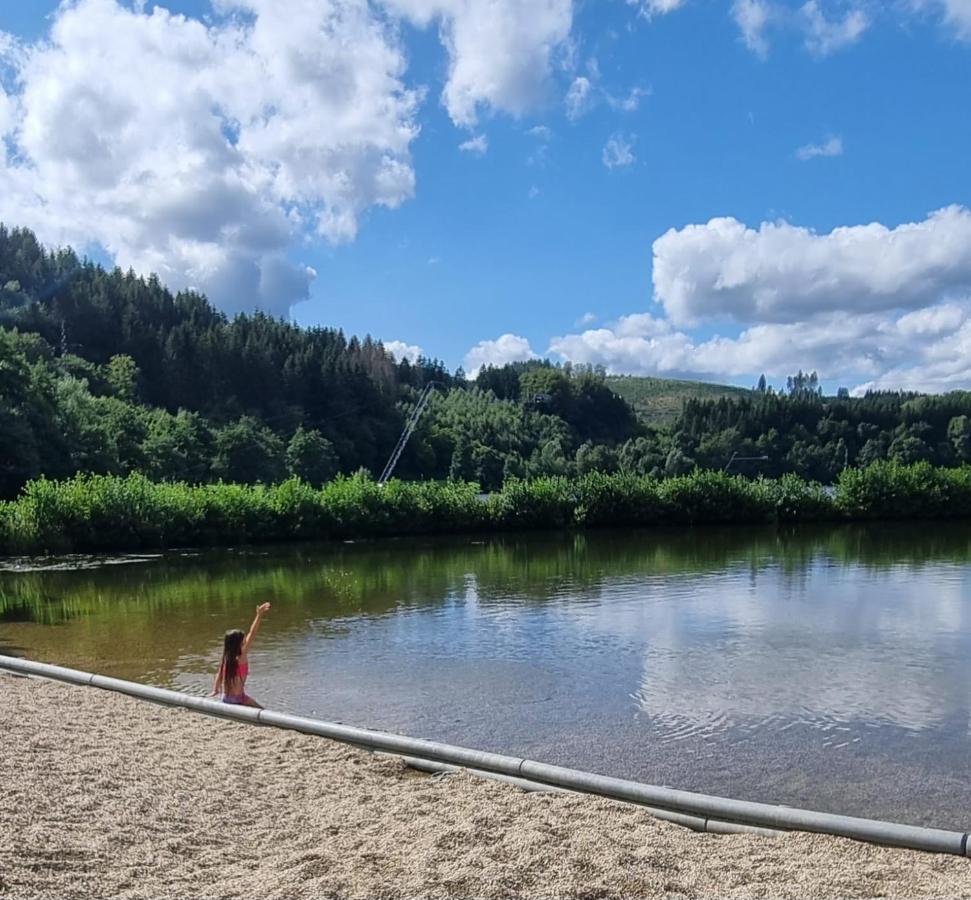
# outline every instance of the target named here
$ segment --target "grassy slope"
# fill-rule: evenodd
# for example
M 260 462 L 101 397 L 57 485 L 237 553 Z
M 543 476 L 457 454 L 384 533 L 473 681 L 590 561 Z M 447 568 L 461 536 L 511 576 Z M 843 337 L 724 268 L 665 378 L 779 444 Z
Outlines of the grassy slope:
M 747 389 L 703 382 L 649 377 L 627 376 L 608 376 L 607 381 L 608 386 L 632 405 L 642 420 L 651 425 L 663 425 L 671 423 L 681 411 L 683 401 L 689 398 L 701 398 L 710 399 L 725 396 L 736 396 L 748 393 Z

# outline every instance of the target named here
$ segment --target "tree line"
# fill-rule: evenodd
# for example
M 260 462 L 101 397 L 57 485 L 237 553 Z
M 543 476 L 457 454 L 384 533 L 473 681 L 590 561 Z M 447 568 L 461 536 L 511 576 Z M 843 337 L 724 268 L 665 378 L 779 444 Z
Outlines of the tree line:
M 433 359 L 395 360 L 378 340 L 348 338 L 338 329 L 302 327 L 258 313 L 228 318 L 195 291 L 172 293 L 155 278 L 101 267 L 67 249 L 47 251 L 29 230 L 0 227 L 0 496 L 12 497 L 33 477 L 63 478 L 78 472 L 121 475 L 139 471 L 156 480 L 204 483 L 218 480 L 274 483 L 294 474 L 316 485 L 340 472 L 381 471 L 411 407 L 428 382 L 437 385 L 431 408 L 401 459 L 395 474 L 407 479 L 465 478 L 494 489 L 509 475 L 559 474 L 600 443 L 620 441 L 639 429 L 633 410 L 606 388 L 602 374 L 556 368 L 545 363 L 527 372 L 513 371 L 516 387 L 497 395 L 488 384 L 489 372 L 472 382 Z M 521 402 L 519 379 L 532 399 Z
M 971 463 L 971 391 L 955 391 L 938 395 L 887 391 L 869 392 L 857 398 L 841 389 L 835 397 L 823 397 L 816 373 L 801 373 L 789 379 L 788 390 L 777 393 L 764 388 L 730 400 L 688 401 L 671 434 L 672 447 L 682 467 L 723 468 L 734 453 L 751 459 L 736 470 L 773 476 L 789 472 L 824 483 L 833 483 L 845 467 L 866 467 L 883 459 L 903 466 L 922 461 L 947 468 Z
M 194 291 L 171 292 L 156 279 L 101 267 L 67 249 L 48 251 L 29 230 L 0 227 L 0 497 L 13 497 L 34 477 L 66 478 L 78 472 L 124 476 L 137 471 L 156 481 L 276 483 L 294 475 L 315 486 L 343 473 L 381 471 L 420 392 L 431 382 L 436 391 L 394 474 L 409 480 L 463 480 L 494 491 L 510 478 L 577 477 L 596 471 L 672 478 L 698 469 L 725 469 L 748 476 L 793 474 L 831 484 L 843 469 L 883 460 L 904 464 L 925 461 L 944 468 L 971 462 L 971 392 L 928 396 L 900 391 L 824 397 L 816 373 L 798 373 L 777 393 L 761 379 L 755 389 L 739 396 L 687 400 L 671 426 L 652 427 L 640 422 L 632 407 L 606 385 L 604 370 L 536 361 L 484 368 L 471 380 L 434 359 L 395 360 L 378 340 L 347 337 L 338 329 L 302 327 L 258 313 L 229 318 Z

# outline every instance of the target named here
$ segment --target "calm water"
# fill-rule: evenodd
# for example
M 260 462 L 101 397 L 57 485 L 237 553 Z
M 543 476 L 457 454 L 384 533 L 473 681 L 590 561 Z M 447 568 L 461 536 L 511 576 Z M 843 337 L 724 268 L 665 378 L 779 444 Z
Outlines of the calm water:
M 700 529 L 406 541 L 47 561 L 8 561 L 0 567 L 0 650 L 198 693 L 208 692 L 225 628 L 247 626 L 257 601 L 274 602 L 253 655 L 249 691 L 267 705 L 320 717 L 534 758 L 689 789 L 965 830 L 971 820 L 971 526 L 904 526 L 793 531 Z

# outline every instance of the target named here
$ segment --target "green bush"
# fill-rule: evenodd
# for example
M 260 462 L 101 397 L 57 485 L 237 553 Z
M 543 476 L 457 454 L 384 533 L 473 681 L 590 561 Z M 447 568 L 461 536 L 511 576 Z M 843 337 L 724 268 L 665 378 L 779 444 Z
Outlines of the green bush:
M 660 495 L 660 482 L 650 477 L 627 474 L 610 475 L 601 473 L 592 473 L 578 479 L 576 484 L 574 517 L 576 524 L 593 526 L 600 525 L 650 525 L 665 521 L 667 508 Z
M 771 506 L 774 519 L 779 522 L 789 522 L 831 519 L 838 517 L 836 503 L 832 493 L 828 493 L 819 483 L 805 480 L 789 472 L 776 480 L 764 479 L 759 482 Z
M 678 476 L 660 482 L 659 495 L 667 510 L 668 521 L 676 523 L 760 522 L 772 520 L 772 506 L 762 482 L 751 481 L 739 476 L 731 476 L 721 472 L 696 470 L 688 475 Z
M 845 517 L 856 519 L 936 518 L 956 514 L 950 503 L 951 488 L 956 482 L 948 477 L 947 470 L 935 468 L 925 461 L 903 466 L 896 462 L 880 460 L 862 469 L 845 469 L 839 476 L 836 493 L 836 506 Z
M 956 517 L 966 517 L 971 516 L 971 466 L 965 465 L 960 468 L 943 470 L 943 474 L 947 482 L 949 495 L 948 500 L 949 515 Z
M 502 491 L 489 496 L 487 503 L 489 519 L 494 528 L 562 528 L 573 524 L 575 520 L 575 495 L 570 480 L 562 476 L 544 476 L 529 480 L 512 479 L 506 482 Z
M 834 492 L 790 474 L 776 480 L 755 480 L 704 470 L 663 480 L 630 473 L 591 473 L 573 480 L 560 476 L 507 480 L 503 490 L 483 498 L 475 484 L 460 481 L 375 483 L 368 475 L 341 476 L 318 489 L 296 478 L 274 485 L 154 483 L 143 476 L 78 475 L 60 482 L 42 478 L 29 482 L 17 500 L 0 504 L 0 554 L 135 550 L 149 548 L 514 529 L 719 523 L 802 522 L 825 519 L 928 518 L 971 516 L 971 467 L 938 470 L 924 461 L 907 466 L 881 460 L 864 469 L 845 469 Z

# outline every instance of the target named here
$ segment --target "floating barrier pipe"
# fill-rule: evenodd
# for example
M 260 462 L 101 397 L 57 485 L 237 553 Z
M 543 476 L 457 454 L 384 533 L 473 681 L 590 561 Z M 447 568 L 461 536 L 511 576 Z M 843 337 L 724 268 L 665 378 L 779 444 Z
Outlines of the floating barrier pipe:
M 411 757 L 395 757 L 403 760 L 408 767 L 431 774 L 451 774 L 465 771 L 477 777 L 503 782 L 528 792 L 557 792 L 577 795 L 583 792 L 485 771 L 453 766 L 433 761 Z M 696 831 L 723 834 L 752 833 L 768 837 L 784 835 L 785 831 L 716 820 L 694 816 L 654 807 L 642 806 L 645 810 L 653 816 Z
M 639 783 L 528 760 L 275 712 L 225 704 L 218 701 L 34 661 L 0 655 L 0 669 L 123 693 L 137 698 L 228 719 L 288 729 L 332 739 L 367 749 L 455 766 L 632 803 L 669 814 L 666 818 L 682 817 L 689 827 L 697 827 L 697 820 L 706 820 L 706 830 L 717 831 L 720 825 L 740 825 L 760 829 L 823 833 L 874 843 L 963 856 L 968 855 L 968 833 L 900 824 L 726 798 Z

